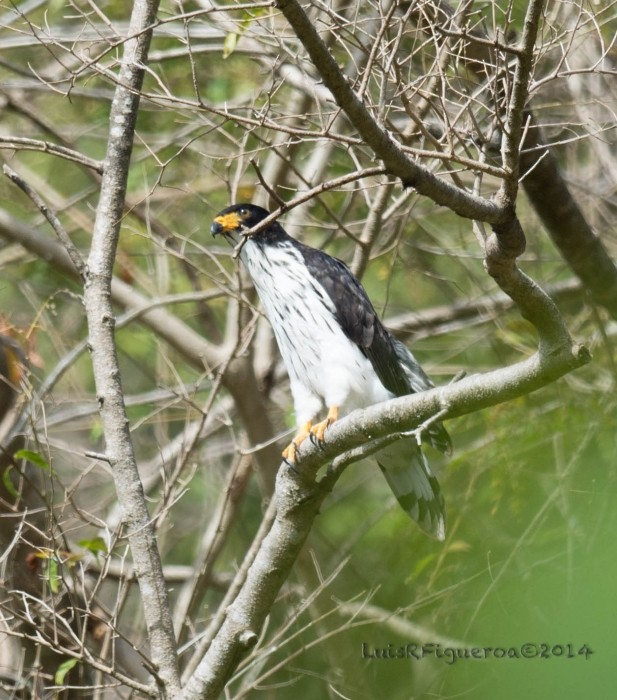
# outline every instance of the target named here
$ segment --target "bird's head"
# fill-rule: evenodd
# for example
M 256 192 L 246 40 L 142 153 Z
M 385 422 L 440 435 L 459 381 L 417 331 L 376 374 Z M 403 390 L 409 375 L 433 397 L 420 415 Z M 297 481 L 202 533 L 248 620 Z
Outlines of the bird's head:
M 261 222 L 269 215 L 268 211 L 262 208 L 251 204 L 240 203 L 230 206 L 223 210 L 215 217 L 211 226 L 211 232 L 213 236 L 220 235 L 231 236 L 242 233 L 243 230 L 247 230 L 257 225 Z

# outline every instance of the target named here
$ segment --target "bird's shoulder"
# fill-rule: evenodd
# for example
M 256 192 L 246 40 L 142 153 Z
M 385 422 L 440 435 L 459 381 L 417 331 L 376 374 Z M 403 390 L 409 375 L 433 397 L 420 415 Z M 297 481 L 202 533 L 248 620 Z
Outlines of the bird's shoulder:
M 343 261 L 317 249 L 296 241 L 299 250 L 310 274 L 323 288 L 334 306 L 336 318 L 346 336 L 367 356 L 380 380 L 387 389 L 396 395 L 406 394 L 411 390 L 407 378 L 400 365 L 391 335 L 381 322 L 364 288 Z
M 335 308 L 337 318 L 347 335 L 362 347 L 370 346 L 375 338 L 375 330 L 381 325 L 373 306 L 363 287 L 344 262 L 322 251 L 298 242 L 298 249 L 310 274 L 326 291 Z

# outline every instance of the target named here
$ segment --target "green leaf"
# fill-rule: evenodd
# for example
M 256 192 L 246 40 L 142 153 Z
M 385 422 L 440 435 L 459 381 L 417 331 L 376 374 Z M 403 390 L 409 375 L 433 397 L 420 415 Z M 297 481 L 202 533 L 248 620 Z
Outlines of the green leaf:
M 103 538 L 99 537 L 96 537 L 92 539 L 85 539 L 78 542 L 79 546 L 80 546 L 96 555 L 102 554 L 100 553 L 106 554 L 108 550 L 107 546 Z
M 12 469 L 12 465 L 9 465 L 3 472 L 2 477 L 2 481 L 5 488 L 8 493 L 15 498 L 19 498 L 19 494 L 12 482 L 10 475 Z
M 55 557 L 50 557 L 47 561 L 47 577 L 51 592 L 54 594 L 58 593 L 60 587 L 60 583 L 61 579 L 58 573 L 59 569 L 58 562 Z
M 55 685 L 63 685 L 66 675 L 75 667 L 78 662 L 78 659 L 68 659 L 59 665 L 54 676 Z
M 231 32 L 226 35 L 224 42 L 223 49 L 223 59 L 227 59 L 234 51 L 237 45 L 240 35 L 235 32 Z
M 268 9 L 269 8 L 257 8 L 253 10 L 244 12 L 241 19 L 237 22 L 238 31 L 227 34 L 224 41 L 223 52 L 223 59 L 228 58 L 236 49 L 239 39 L 246 31 L 254 20 L 255 19 L 263 16 Z
M 21 449 L 13 454 L 14 459 L 25 459 L 33 464 L 39 468 L 48 470 L 50 465 L 39 453 L 29 450 L 25 449 Z

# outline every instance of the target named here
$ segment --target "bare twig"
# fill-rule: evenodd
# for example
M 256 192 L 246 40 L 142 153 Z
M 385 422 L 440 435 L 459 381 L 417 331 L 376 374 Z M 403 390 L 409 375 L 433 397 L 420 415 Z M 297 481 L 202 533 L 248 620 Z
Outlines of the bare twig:
M 80 276 L 83 278 L 85 271 L 85 263 L 79 251 L 62 225 L 55 213 L 48 206 L 36 191 L 22 178 L 6 164 L 3 167 L 3 172 L 30 198 L 52 227 L 63 245 Z
M 494 225 L 504 220 L 504 212 L 496 203 L 466 192 L 436 176 L 429 170 L 410 159 L 388 133 L 379 125 L 370 112 L 356 94 L 316 30 L 314 25 L 296 0 L 277 0 L 276 5 L 281 10 L 303 44 L 315 66 L 338 104 L 345 112 L 365 141 L 383 162 L 388 173 L 399 178 L 405 187 L 414 187 L 418 193 L 426 195 L 437 203 L 448 207 L 463 217 L 478 219 Z
M 45 152 L 61 157 L 69 161 L 77 163 L 91 169 L 101 175 L 103 171 L 103 164 L 99 161 L 90 158 L 72 149 L 49 142 L 33 139 L 21 137 L 12 137 L 0 136 L 0 149 L 23 150 L 29 150 Z
M 179 643 L 182 644 L 187 632 L 187 625 L 193 618 L 197 607 L 201 602 L 206 587 L 210 585 L 214 566 L 217 560 L 218 556 L 234 525 L 240 503 L 251 474 L 251 458 L 246 456 L 240 456 L 230 472 L 207 529 L 202 539 L 199 555 L 179 603 L 176 608 L 176 626 Z
M 511 93 L 506 116 L 506 123 L 502 147 L 502 165 L 509 176 L 503 181 L 498 196 L 506 207 L 513 207 L 518 191 L 519 161 L 520 147 L 526 107 L 533 66 L 535 44 L 545 0 L 531 0 L 528 5 L 521 42 L 521 48 L 516 57 L 516 65 L 512 81 Z

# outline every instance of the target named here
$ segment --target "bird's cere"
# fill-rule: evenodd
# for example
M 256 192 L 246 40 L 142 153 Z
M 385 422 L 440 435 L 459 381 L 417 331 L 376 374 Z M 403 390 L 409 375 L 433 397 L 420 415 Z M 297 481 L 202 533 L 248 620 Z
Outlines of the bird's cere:
M 238 214 L 234 212 L 220 215 L 215 218 L 211 228 L 211 233 L 214 235 L 230 233 L 239 229 L 241 225 L 241 220 Z

